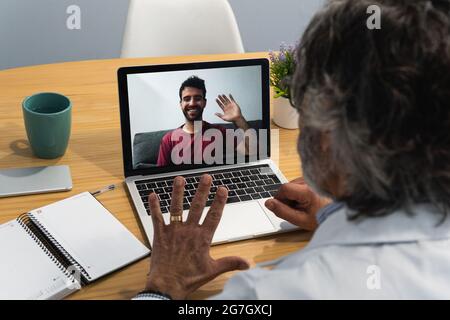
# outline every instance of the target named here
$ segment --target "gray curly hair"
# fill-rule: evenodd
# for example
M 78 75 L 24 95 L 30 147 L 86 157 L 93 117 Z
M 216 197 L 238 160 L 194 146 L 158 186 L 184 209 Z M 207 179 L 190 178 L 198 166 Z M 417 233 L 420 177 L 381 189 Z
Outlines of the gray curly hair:
M 345 176 L 345 194 L 338 200 L 343 201 L 360 216 L 377 216 L 387 214 L 401 207 L 407 208 L 416 203 L 429 202 L 438 207 L 445 217 L 450 206 L 450 0 L 335 0 L 329 2 L 313 19 L 305 32 L 297 49 L 297 66 L 292 85 L 293 104 L 299 109 L 302 127 L 329 133 L 333 162 Z M 369 30 L 366 26 L 368 6 L 374 4 L 381 8 L 381 29 Z

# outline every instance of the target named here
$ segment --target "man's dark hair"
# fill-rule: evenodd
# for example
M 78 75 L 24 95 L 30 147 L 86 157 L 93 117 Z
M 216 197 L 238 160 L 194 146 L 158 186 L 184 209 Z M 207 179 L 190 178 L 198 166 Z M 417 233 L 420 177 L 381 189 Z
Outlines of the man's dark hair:
M 187 87 L 191 87 L 196 88 L 200 90 L 202 90 L 203 98 L 206 99 L 206 92 L 205 81 L 202 79 L 194 75 L 184 81 L 181 85 L 179 92 L 180 102 L 182 98 L 182 91 Z
M 293 103 L 298 107 L 303 126 L 318 129 L 329 134 L 332 156 L 340 171 L 344 173 L 346 194 L 340 199 L 360 215 L 376 216 L 390 213 L 399 208 L 408 208 L 413 204 L 425 202 L 431 203 L 446 215 L 450 206 L 450 0 L 332 0 L 314 17 L 303 36 L 297 51 L 298 64 L 293 83 Z M 381 29 L 370 30 L 367 26 L 367 8 L 372 5 L 378 5 L 381 10 Z

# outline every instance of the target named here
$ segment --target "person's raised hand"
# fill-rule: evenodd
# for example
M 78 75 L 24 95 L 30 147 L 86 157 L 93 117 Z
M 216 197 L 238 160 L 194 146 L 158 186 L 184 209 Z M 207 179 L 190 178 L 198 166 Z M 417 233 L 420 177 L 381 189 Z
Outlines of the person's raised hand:
M 222 212 L 227 199 L 228 191 L 223 187 L 218 188 L 213 202 L 202 224 L 199 224 L 209 194 L 212 178 L 208 175 L 203 175 L 201 179 L 190 208 L 188 217 L 185 222 L 182 221 L 183 201 L 185 180 L 181 177 L 176 177 L 173 184 L 172 198 L 170 208 L 171 222 L 167 226 L 164 222 L 157 195 L 153 193 L 149 195 L 149 201 L 154 230 L 154 234 L 150 270 L 147 280 L 146 290 L 156 291 L 170 295 L 174 299 L 184 299 L 190 293 L 219 275 L 226 272 L 236 270 L 243 270 L 249 268 L 249 264 L 240 257 L 226 257 L 216 260 L 211 257 L 209 252 L 213 236 L 221 218 Z
M 214 114 L 223 120 L 229 122 L 234 122 L 239 121 L 242 117 L 241 110 L 239 106 L 236 102 L 231 94 L 230 94 L 228 98 L 225 94 L 220 94 L 216 99 L 216 101 L 219 106 L 222 110 L 224 114 L 216 113 Z
M 273 212 L 279 217 L 303 229 L 312 231 L 316 229 L 318 225 L 316 218 L 316 215 L 319 210 L 331 202 L 331 200 L 327 198 L 321 197 L 312 191 L 302 178 L 298 178 L 288 183 L 282 185 L 276 194 L 274 199 L 270 199 L 265 202 L 266 207 Z

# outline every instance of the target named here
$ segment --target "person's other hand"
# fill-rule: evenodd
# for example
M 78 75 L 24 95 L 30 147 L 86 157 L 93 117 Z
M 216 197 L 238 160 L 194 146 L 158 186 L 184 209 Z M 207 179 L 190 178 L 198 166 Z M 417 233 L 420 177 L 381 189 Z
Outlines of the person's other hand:
M 273 212 L 279 217 L 303 229 L 309 230 L 311 231 L 316 229 L 318 225 L 316 218 L 316 213 L 323 207 L 330 203 L 330 199 L 321 197 L 312 191 L 301 177 L 281 186 L 274 198 L 266 201 L 265 204 L 267 208 Z
M 219 106 L 223 111 L 223 114 L 217 113 L 214 114 L 223 120 L 229 122 L 234 122 L 239 121 L 242 117 L 241 110 L 239 106 L 236 102 L 231 94 L 230 94 L 228 98 L 226 95 L 222 94 L 216 98 L 216 101 Z
M 227 189 L 223 187 L 218 188 L 213 202 L 206 217 L 200 226 L 199 222 L 210 190 L 212 178 L 208 175 L 203 175 L 201 179 L 190 208 L 186 222 L 171 222 L 168 226 L 164 223 L 157 195 L 153 193 L 149 195 L 150 210 L 154 228 L 154 235 L 150 271 L 148 276 L 146 290 L 153 290 L 168 294 L 174 299 L 184 299 L 190 293 L 219 275 L 226 272 L 236 270 L 243 270 L 249 268 L 249 264 L 240 257 L 227 257 L 216 260 L 212 259 L 209 252 L 213 236 L 221 218 L 222 212 L 227 199 L 228 193 Z M 185 179 L 177 176 L 174 181 L 170 210 L 171 216 L 182 216 Z

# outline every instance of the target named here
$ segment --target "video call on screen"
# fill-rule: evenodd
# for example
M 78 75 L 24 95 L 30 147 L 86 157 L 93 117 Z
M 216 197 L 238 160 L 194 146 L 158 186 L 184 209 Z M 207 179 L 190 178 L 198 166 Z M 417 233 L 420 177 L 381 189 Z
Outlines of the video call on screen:
M 158 167 L 186 165 L 215 165 L 239 163 L 257 159 L 258 154 L 264 156 L 266 152 L 267 131 L 263 129 L 261 66 L 245 66 L 241 67 L 218 68 L 131 74 L 127 76 L 129 111 L 133 165 L 134 170 Z

